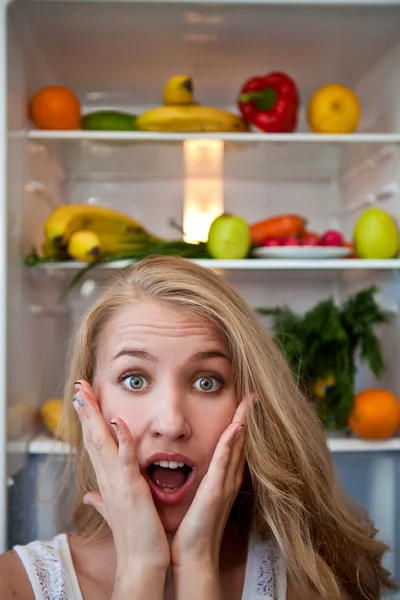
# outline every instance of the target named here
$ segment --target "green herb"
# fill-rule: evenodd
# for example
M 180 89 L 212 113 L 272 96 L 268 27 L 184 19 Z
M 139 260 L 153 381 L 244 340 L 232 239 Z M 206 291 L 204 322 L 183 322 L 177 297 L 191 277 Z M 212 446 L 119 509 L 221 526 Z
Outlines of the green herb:
M 178 240 L 161 241 L 157 240 L 148 244 L 145 248 L 138 250 L 112 255 L 104 255 L 97 260 L 90 263 L 76 273 L 67 286 L 61 296 L 61 301 L 67 296 L 68 292 L 80 282 L 85 277 L 88 272 L 101 265 L 119 261 L 126 261 L 125 269 L 138 260 L 151 255 L 172 255 L 179 256 L 191 259 L 198 259 L 209 258 L 206 248 L 206 244 L 202 242 L 197 244 L 193 244 Z M 42 264 L 48 264 L 64 262 L 71 262 L 71 259 L 42 258 L 33 254 L 25 258 L 24 263 L 31 268 Z
M 272 317 L 272 329 L 275 340 L 282 350 L 305 392 L 315 406 L 318 414 L 325 426 L 329 428 L 341 429 L 346 426 L 355 392 L 354 383 L 357 357 L 368 366 L 378 379 L 382 376 L 385 368 L 379 342 L 373 327 L 389 321 L 389 315 L 380 309 L 374 297 L 378 290 L 375 286 L 361 291 L 338 308 L 331 298 L 321 302 L 302 316 L 295 314 L 288 308 L 261 308 L 257 309 L 260 314 Z M 327 383 L 324 390 L 324 379 Z

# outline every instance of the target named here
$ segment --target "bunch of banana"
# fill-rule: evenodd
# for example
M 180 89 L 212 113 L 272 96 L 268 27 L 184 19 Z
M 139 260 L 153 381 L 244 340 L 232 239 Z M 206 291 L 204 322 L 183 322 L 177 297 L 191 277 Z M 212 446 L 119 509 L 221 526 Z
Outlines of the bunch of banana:
M 137 118 L 135 124 L 136 129 L 146 131 L 175 132 L 193 133 L 202 132 L 242 132 L 247 131 L 247 126 L 242 118 L 231 112 L 223 109 L 197 104 L 193 97 L 193 86 L 192 79 L 187 75 L 180 75 L 171 78 L 164 87 L 163 94 L 163 106 L 148 110 Z
M 91 262 L 103 255 L 114 255 L 141 250 L 152 243 L 161 241 L 153 236 L 137 221 L 124 214 L 109 208 L 99 206 L 82 204 L 72 204 L 59 206 L 52 212 L 45 224 L 45 241 L 42 248 L 46 256 L 50 258 L 61 258 L 67 256 L 85 262 Z

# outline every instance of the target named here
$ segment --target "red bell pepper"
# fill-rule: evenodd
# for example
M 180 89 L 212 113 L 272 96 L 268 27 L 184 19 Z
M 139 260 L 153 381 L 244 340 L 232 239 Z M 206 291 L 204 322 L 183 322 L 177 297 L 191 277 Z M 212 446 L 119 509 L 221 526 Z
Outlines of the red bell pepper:
M 238 100 L 238 106 L 245 120 L 249 122 L 262 131 L 273 133 L 289 133 L 294 131 L 297 125 L 297 117 L 299 102 L 299 94 L 295 83 L 289 76 L 280 72 L 274 72 L 263 76 L 259 76 L 248 79 L 241 89 Z

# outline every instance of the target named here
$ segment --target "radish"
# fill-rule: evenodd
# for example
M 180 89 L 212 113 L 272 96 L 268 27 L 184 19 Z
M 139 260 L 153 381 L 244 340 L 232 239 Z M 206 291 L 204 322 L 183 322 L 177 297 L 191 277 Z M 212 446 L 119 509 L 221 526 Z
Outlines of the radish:
M 303 236 L 302 241 L 302 245 L 307 246 L 316 246 L 320 245 L 321 241 L 321 240 L 320 236 L 312 233 L 307 234 L 307 233 Z
M 282 242 L 282 246 L 299 246 L 300 244 L 299 239 L 293 236 L 287 236 Z
M 320 245 L 325 246 L 332 246 L 339 247 L 343 246 L 344 242 L 344 239 L 342 235 L 339 231 L 335 230 L 327 230 L 323 235 L 320 242 Z
M 265 247 L 271 247 L 280 246 L 281 244 L 281 240 L 278 239 L 278 238 L 270 236 L 263 239 L 262 246 Z

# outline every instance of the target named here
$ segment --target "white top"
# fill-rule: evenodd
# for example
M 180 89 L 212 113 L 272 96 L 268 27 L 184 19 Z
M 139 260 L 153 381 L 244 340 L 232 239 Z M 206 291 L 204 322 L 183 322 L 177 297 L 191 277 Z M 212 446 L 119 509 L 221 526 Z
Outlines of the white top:
M 23 546 L 15 546 L 14 549 L 19 557 L 26 571 L 33 590 L 35 600 L 83 600 L 75 570 L 73 564 L 67 534 L 61 534 L 47 542 L 35 541 Z M 287 581 L 285 560 L 274 540 L 260 541 L 253 532 L 250 536 L 242 600 L 286 600 Z

